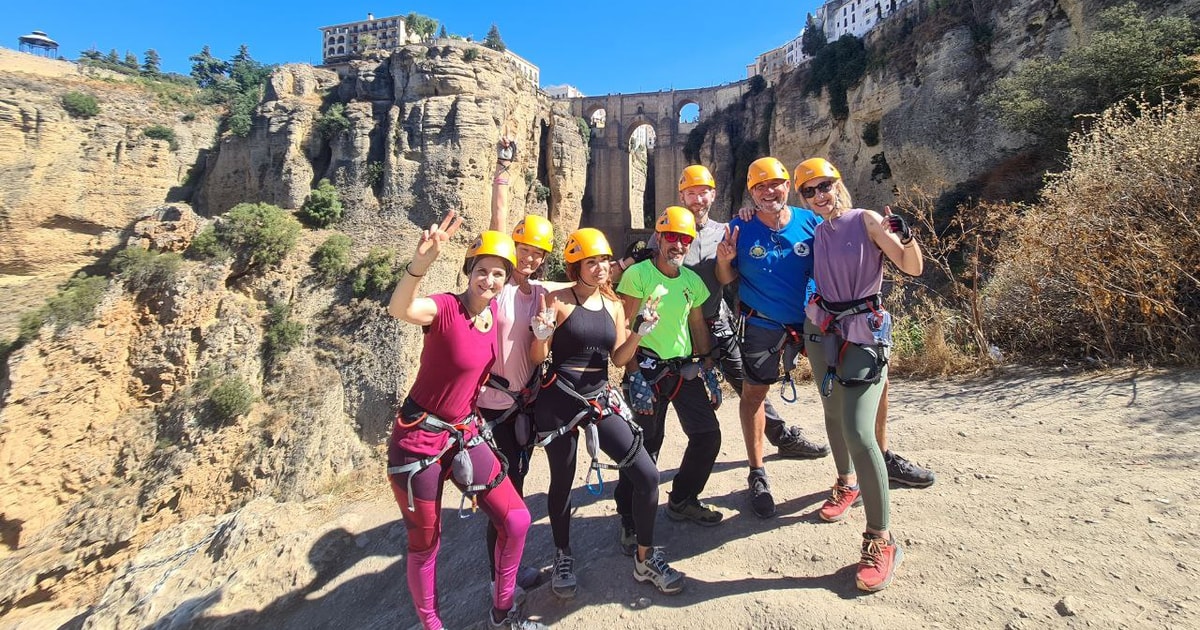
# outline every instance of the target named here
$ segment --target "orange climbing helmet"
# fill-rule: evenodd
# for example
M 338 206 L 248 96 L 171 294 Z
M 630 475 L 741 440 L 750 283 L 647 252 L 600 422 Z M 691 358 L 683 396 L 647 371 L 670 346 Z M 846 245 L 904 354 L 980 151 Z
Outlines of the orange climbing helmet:
M 773 157 L 764 157 L 756 160 L 749 165 L 747 180 L 747 190 L 751 189 L 760 183 L 775 179 L 790 181 L 790 177 L 788 171 L 779 160 Z
M 564 249 L 564 258 L 567 263 L 574 263 L 590 257 L 603 255 L 612 256 L 612 249 L 603 233 L 595 228 L 580 228 L 569 236 Z
M 516 243 L 522 243 L 543 250 L 548 253 L 553 250 L 553 227 L 550 221 L 543 217 L 535 215 L 527 215 L 521 222 L 517 224 L 512 233 L 512 240 Z
M 669 206 L 657 219 L 655 227 L 656 232 L 670 232 L 688 235 L 693 239 L 697 237 L 694 214 L 688 209 L 680 206 Z
M 795 170 L 795 180 L 798 186 L 814 178 L 821 177 L 829 177 L 841 180 L 840 172 L 828 161 L 822 158 L 810 158 L 800 163 Z
M 708 169 L 704 166 L 699 164 L 686 167 L 681 174 L 678 185 L 678 191 L 682 191 L 690 187 L 700 185 L 716 188 L 715 180 Z

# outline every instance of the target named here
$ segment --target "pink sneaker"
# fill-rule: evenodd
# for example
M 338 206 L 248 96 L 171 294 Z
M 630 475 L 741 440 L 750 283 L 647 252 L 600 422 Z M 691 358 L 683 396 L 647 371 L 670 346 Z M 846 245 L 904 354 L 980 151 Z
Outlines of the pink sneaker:
M 860 590 L 874 592 L 886 588 L 891 582 L 897 567 L 902 563 L 903 551 L 901 547 L 895 543 L 894 536 L 890 540 L 886 540 L 874 534 L 864 533 L 862 547 L 861 558 L 857 568 L 856 585 Z

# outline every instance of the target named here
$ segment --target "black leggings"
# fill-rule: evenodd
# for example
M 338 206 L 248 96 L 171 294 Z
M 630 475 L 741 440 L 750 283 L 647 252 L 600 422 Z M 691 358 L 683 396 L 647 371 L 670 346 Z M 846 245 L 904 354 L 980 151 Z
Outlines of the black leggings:
M 576 475 L 579 429 L 558 437 L 545 447 L 550 474 L 547 502 L 555 547 L 569 549 L 569 530 L 572 507 L 571 493 Z M 653 546 L 655 520 L 657 511 L 659 476 L 656 466 L 644 448 L 639 448 L 628 467 L 621 469 L 621 477 L 632 486 L 632 503 L 633 521 L 638 545 Z M 567 423 L 583 408 L 582 403 L 556 387 L 542 390 L 538 400 L 537 422 L 539 431 L 548 431 Z M 628 454 L 634 443 L 633 429 L 622 417 L 609 413 L 596 422 L 600 449 L 613 463 L 621 462 Z
M 524 497 L 523 487 L 525 478 L 528 472 L 530 449 L 526 449 L 518 444 L 515 429 L 516 414 L 514 414 L 503 423 L 493 427 L 493 436 L 498 452 L 506 459 L 508 466 L 507 474 L 519 496 Z M 487 555 L 493 574 L 495 570 L 495 552 L 498 539 L 498 531 L 489 519 L 486 534 Z M 505 410 L 480 409 L 480 413 L 485 421 L 492 421 L 504 413 Z

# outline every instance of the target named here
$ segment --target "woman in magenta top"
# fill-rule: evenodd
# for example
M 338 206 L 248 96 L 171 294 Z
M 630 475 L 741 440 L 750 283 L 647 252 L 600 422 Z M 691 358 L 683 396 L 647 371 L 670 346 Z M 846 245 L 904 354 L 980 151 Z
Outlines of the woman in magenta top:
M 491 626 L 532 630 L 545 626 L 522 618 L 514 598 L 515 579 L 531 515 L 510 482 L 503 475 L 502 466 L 488 444 L 480 438 L 474 408 L 481 387 L 497 355 L 494 298 L 513 270 L 513 240 L 500 232 L 485 231 L 470 248 L 463 270 L 468 277 L 467 288 L 460 294 L 443 293 L 425 297 L 418 296 L 419 282 L 462 223 L 452 210 L 442 223 L 425 230 L 387 307 L 391 315 L 424 328 L 424 342 L 418 374 L 396 418 L 388 450 L 389 479 L 408 533 L 407 582 L 420 622 L 428 630 L 444 628 L 438 613 L 436 558 L 440 544 L 442 484 L 449 478 L 481 507 L 498 531 Z

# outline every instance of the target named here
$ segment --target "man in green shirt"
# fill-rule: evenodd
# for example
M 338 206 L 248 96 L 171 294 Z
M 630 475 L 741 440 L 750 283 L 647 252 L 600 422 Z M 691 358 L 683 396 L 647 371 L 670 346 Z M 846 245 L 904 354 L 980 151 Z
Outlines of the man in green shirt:
M 641 340 L 636 358 L 639 368 L 632 377 L 643 381 L 630 390 L 653 391 L 650 401 L 631 401 L 635 411 L 634 418 L 643 430 L 645 448 L 656 462 L 665 434 L 665 418 L 668 405 L 673 405 L 688 441 L 669 496 L 667 515 L 674 520 L 688 520 L 706 526 L 718 525 L 724 517 L 721 513 L 701 503 L 698 498 L 709 478 L 721 445 L 720 427 L 703 379 L 698 376 L 702 365 L 698 357 L 709 353 L 708 331 L 701 308 L 710 293 L 702 279 L 682 263 L 697 233 L 693 214 L 684 207 L 671 206 L 655 222 L 660 244 L 653 258 L 631 265 L 622 276 L 617 292 L 621 295 L 628 321 L 634 322 L 646 299 L 659 296 L 657 327 Z M 622 517 L 622 547 L 625 551 L 633 541 L 631 512 L 632 488 L 622 477 L 615 491 L 617 508 Z

